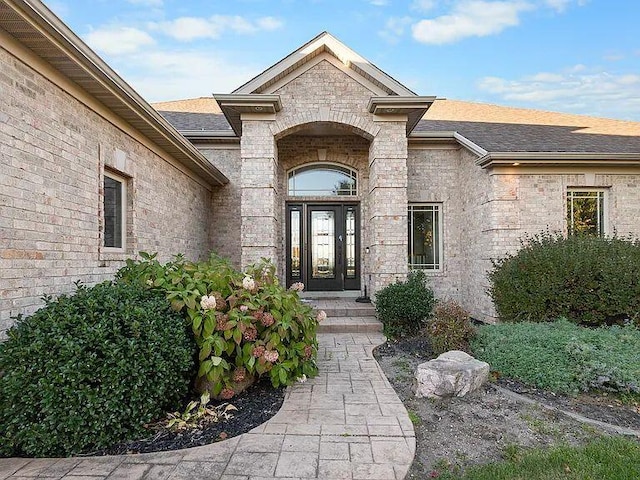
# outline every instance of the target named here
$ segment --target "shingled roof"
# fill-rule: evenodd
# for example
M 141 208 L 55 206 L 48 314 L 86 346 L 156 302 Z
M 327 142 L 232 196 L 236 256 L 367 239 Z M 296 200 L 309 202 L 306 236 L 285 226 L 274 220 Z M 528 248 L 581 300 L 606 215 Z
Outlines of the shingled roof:
M 445 131 L 455 131 L 490 152 L 586 152 L 609 153 L 640 153 L 640 122 L 623 121 L 578 115 L 451 100 L 436 100 L 416 127 L 414 132 Z
M 538 110 L 517 108 L 454 100 L 436 100 L 415 128 L 414 134 L 418 135 L 422 132 L 457 132 L 488 152 L 579 152 L 610 153 L 640 153 L 640 122 L 625 121 Z M 180 132 L 217 131 L 231 132 L 231 128 L 215 100 L 211 96 L 152 104 Z
M 151 105 L 168 121 L 177 129 L 182 132 L 223 131 L 228 132 L 232 131 L 231 127 L 222 112 L 214 98 L 210 97 L 201 97 L 197 98 L 155 103 Z

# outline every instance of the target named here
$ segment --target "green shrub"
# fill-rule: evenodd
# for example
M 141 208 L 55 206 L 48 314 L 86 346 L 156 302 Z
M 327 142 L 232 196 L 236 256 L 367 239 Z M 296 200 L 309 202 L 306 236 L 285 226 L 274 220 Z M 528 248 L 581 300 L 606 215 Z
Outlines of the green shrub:
M 19 318 L 17 324 L 9 330 L 7 340 L 0 347 L 0 455 L 49 456 L 69 455 L 103 448 L 145 432 L 142 425 L 162 415 L 166 409 L 175 409 L 188 392 L 190 379 L 194 372 L 195 345 L 180 315 L 173 313 L 162 294 L 137 287 L 105 283 L 89 288 L 80 285 L 74 295 L 63 295 L 54 301 L 46 297 L 46 306 L 27 318 Z
M 604 390 L 635 394 L 640 392 L 640 330 L 633 325 L 604 327 L 595 329 L 578 326 L 563 319 L 552 323 L 528 323 L 491 325 L 480 327 L 477 336 L 472 342 L 472 349 L 476 357 L 489 363 L 493 369 L 508 377 L 515 378 L 534 386 L 562 393 L 572 393 L 591 390 Z
M 475 330 L 471 324 L 469 312 L 465 310 L 457 303 L 453 301 L 438 301 L 434 309 L 432 318 L 428 321 L 427 332 L 431 342 L 433 352 L 438 355 L 451 350 L 458 350 L 470 352 L 469 343 L 475 334 Z
M 551 321 L 560 317 L 566 317 L 572 322 L 596 326 L 621 322 L 627 318 L 638 320 L 640 313 L 640 243 L 618 238 L 600 238 L 581 236 L 572 236 L 565 238 L 559 235 L 544 234 L 530 238 L 518 252 L 495 262 L 493 270 L 489 273 L 490 287 L 489 291 L 501 320 L 509 322 L 520 321 Z
M 199 351 L 199 364 L 196 387 L 200 391 L 209 390 L 214 397 L 230 398 L 257 376 L 269 375 L 273 386 L 287 385 L 304 376 L 314 376 L 318 373 L 316 364 L 317 348 L 316 332 L 318 321 L 312 309 L 300 301 L 297 290 L 286 290 L 276 281 L 274 265 L 264 259 L 242 273 L 234 269 L 227 261 L 212 255 L 208 261 L 196 263 L 186 262 L 181 256 L 162 266 L 153 255 L 141 253 L 142 261 L 129 261 L 117 276 L 119 283 L 145 285 L 165 292 L 174 310 L 183 312 L 193 332 Z
M 407 281 L 401 281 L 391 284 L 377 292 L 375 296 L 375 306 L 378 319 L 383 323 L 385 334 L 391 337 L 414 334 L 424 327 L 426 322 L 432 311 L 435 301 L 433 292 L 426 284 L 427 277 L 423 271 L 417 270 L 409 273 Z

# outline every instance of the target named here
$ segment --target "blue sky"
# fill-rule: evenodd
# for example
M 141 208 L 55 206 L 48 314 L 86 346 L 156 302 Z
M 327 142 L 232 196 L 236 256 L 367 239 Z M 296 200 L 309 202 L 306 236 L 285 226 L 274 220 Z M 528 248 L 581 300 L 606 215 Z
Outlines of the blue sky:
M 640 121 L 640 2 L 633 0 L 282 0 L 181 0 L 44 0 L 47 5 L 150 102 L 228 93 L 317 35 L 326 30 L 418 94 Z

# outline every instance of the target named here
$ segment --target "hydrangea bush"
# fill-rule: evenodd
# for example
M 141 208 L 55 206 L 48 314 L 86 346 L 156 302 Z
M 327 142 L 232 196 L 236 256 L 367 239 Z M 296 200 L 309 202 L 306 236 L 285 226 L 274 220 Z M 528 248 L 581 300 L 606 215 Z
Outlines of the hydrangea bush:
M 288 290 L 277 282 L 274 265 L 265 259 L 248 268 L 245 273 L 237 271 L 225 260 L 213 254 L 208 261 L 196 263 L 187 262 L 180 255 L 173 261 L 163 265 L 152 255 L 142 252 L 140 261 L 129 260 L 117 276 L 119 282 L 137 282 L 164 291 L 174 310 L 183 312 L 193 332 L 199 350 L 196 388 L 200 391 L 208 390 L 214 397 L 227 399 L 232 397 L 258 377 L 268 375 L 274 387 L 291 384 L 294 380 L 315 376 L 317 372 L 316 360 L 317 352 L 316 330 L 319 321 L 323 319 L 324 312 L 315 313 L 309 306 L 301 302 L 298 294 L 305 286 L 297 284 Z

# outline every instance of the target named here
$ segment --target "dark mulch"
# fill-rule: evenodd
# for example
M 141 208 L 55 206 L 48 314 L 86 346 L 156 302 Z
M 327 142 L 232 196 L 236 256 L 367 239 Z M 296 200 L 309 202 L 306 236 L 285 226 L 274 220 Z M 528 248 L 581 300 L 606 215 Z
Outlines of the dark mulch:
M 572 411 L 591 419 L 608 423 L 619 426 L 640 430 L 640 404 L 631 402 L 622 402 L 614 396 L 604 393 L 585 393 L 574 396 L 561 395 L 534 387 L 517 380 L 501 377 L 496 381 L 500 386 L 521 394 L 545 404 L 564 410 Z M 426 361 L 435 358 L 428 339 L 422 335 L 390 340 L 375 349 L 374 356 L 391 357 L 401 353 Z
M 377 356 L 389 357 L 398 355 L 396 353 L 403 353 L 422 360 L 427 361 L 436 358 L 431 348 L 431 345 L 427 337 L 419 335 L 418 336 L 399 338 L 401 339 L 390 339 L 383 344 L 375 348 L 374 353 Z
M 92 452 L 86 455 L 113 455 L 146 453 L 175 450 L 206 445 L 245 433 L 268 420 L 279 411 L 284 400 L 285 388 L 273 388 L 269 380 L 265 378 L 250 387 L 241 394 L 228 401 L 211 401 L 209 405 L 213 406 L 228 402 L 239 410 L 232 412 L 233 417 L 227 420 L 216 423 L 207 423 L 200 427 L 176 433 L 168 430 L 155 431 L 145 438 L 121 443 L 100 451 Z

